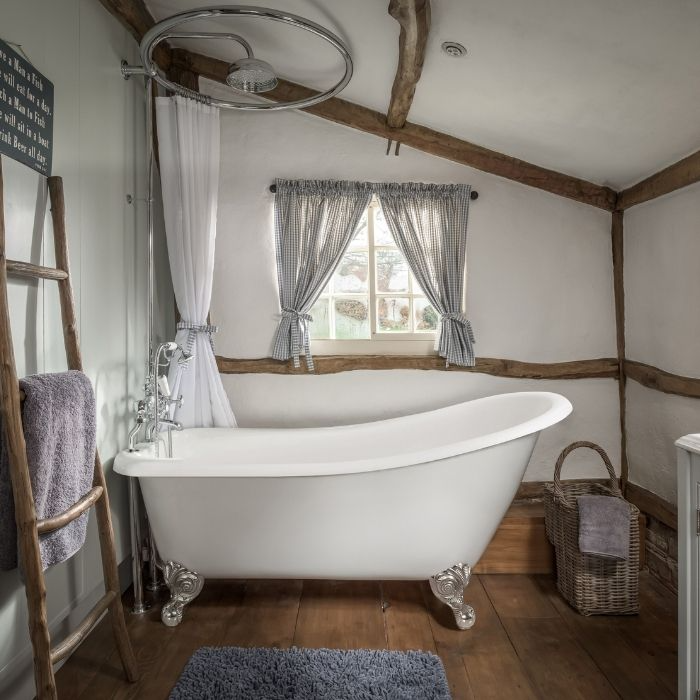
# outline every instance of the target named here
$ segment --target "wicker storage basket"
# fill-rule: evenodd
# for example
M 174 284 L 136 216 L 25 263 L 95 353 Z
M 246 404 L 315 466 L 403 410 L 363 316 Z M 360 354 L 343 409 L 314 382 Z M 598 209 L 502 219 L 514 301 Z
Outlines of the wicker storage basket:
M 545 485 L 545 521 L 547 536 L 555 548 L 558 589 L 564 598 L 583 615 L 609 614 L 613 615 L 634 614 L 639 611 L 638 588 L 639 558 L 639 510 L 633 505 L 628 503 L 630 514 L 630 531 L 629 558 L 625 561 L 617 561 L 581 553 L 579 549 L 579 518 L 577 497 L 584 494 L 605 495 L 623 498 L 614 469 L 606 452 L 599 446 L 591 442 L 582 441 L 573 443 L 562 451 L 556 462 L 553 483 Z M 599 484 L 561 483 L 561 470 L 565 459 L 574 450 L 581 447 L 587 447 L 597 452 L 603 460 L 610 476 L 609 487 Z

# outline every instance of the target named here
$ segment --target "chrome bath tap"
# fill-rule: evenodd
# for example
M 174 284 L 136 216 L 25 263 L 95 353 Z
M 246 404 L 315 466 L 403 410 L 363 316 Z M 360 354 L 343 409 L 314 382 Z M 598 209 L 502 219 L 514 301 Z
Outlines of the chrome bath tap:
M 161 369 L 167 370 L 175 354 L 179 351 L 178 365 L 183 365 L 189 362 L 194 356 L 186 351 L 175 342 L 167 342 L 159 345 L 153 356 L 147 380 L 144 387 L 145 398 L 138 401 L 136 408 L 136 417 L 134 425 L 129 433 L 129 451 L 137 451 L 138 437 L 141 430 L 145 424 L 144 438 L 146 443 L 153 444 L 157 455 L 159 451 L 161 426 L 168 430 L 167 453 L 168 458 L 172 456 L 172 430 L 182 431 L 183 427 L 180 423 L 168 417 L 172 407 L 182 407 L 183 397 L 172 398 L 166 375 L 161 373 Z

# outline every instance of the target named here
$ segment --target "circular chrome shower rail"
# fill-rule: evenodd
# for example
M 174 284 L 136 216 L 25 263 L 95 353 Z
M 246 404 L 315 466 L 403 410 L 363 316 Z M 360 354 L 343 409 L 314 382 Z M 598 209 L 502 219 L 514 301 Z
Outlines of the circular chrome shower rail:
M 140 53 L 143 66 L 142 70 L 145 74 L 170 91 L 191 97 L 193 92 L 162 76 L 153 61 L 153 53 L 156 46 L 167 38 L 177 38 L 192 37 L 232 39 L 243 45 L 250 55 L 250 47 L 240 36 L 227 33 L 189 33 L 173 31 L 177 27 L 187 22 L 224 16 L 240 16 L 259 17 L 301 28 L 321 38 L 333 46 L 341 55 L 345 63 L 345 72 L 342 78 L 330 89 L 307 98 L 283 103 L 251 103 L 220 99 L 208 96 L 204 98 L 207 103 L 222 108 L 256 111 L 278 111 L 288 109 L 299 109 L 317 104 L 339 93 L 350 81 L 353 71 L 352 59 L 348 49 L 340 38 L 320 25 L 297 15 L 272 9 L 252 6 L 233 5 L 229 6 L 206 7 L 177 14 L 154 25 L 144 36 L 140 45 Z M 135 70 L 124 71 L 125 75 Z

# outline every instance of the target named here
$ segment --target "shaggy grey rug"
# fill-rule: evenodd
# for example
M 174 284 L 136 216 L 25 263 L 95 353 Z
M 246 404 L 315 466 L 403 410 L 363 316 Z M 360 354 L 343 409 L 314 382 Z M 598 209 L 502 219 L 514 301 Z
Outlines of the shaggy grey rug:
M 433 654 L 415 651 L 403 652 L 394 651 L 309 649 L 303 648 L 279 649 L 272 648 L 202 647 L 192 655 L 170 696 L 170 700 L 451 700 L 442 661 Z

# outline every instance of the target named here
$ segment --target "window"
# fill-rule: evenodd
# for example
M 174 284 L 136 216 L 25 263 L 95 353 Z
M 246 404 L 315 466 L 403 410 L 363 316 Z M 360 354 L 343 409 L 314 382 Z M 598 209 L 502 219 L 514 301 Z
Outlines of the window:
M 350 245 L 329 283 L 310 311 L 314 320 L 311 324 L 311 338 L 318 351 L 329 345 L 322 341 L 333 341 L 333 351 L 338 352 L 338 341 L 352 341 L 352 350 L 357 352 L 363 344 L 354 341 L 372 342 L 386 340 L 423 340 L 426 346 L 413 349 L 420 352 L 431 347 L 440 317 L 429 302 L 412 274 L 405 258 L 397 247 L 386 223 L 378 200 L 374 197 L 361 221 Z

